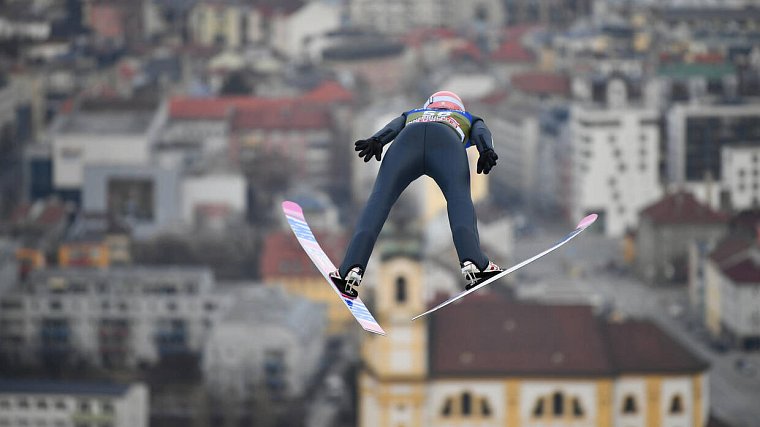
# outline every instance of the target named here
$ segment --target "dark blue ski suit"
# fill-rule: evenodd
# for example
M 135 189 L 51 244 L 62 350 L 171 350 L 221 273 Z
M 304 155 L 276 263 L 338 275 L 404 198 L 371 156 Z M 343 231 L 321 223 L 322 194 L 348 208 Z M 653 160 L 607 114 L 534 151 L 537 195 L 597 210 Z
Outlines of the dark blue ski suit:
M 345 277 L 349 270 L 358 266 L 364 271 L 378 236 L 391 208 L 404 189 L 412 182 L 423 175 L 429 176 L 437 183 L 446 199 L 450 227 L 460 263 L 470 260 L 480 269 L 484 269 L 490 262 L 480 249 L 476 215 L 471 197 L 469 166 L 466 148 L 475 144 L 482 160 L 489 155 L 494 159 L 483 169 L 479 161 L 478 172 L 489 172 L 497 157 L 493 151 L 491 132 L 481 118 L 460 110 L 416 109 L 404 113 L 390 122 L 369 139 L 379 141 L 377 154 L 378 160 L 383 146 L 394 140 L 383 160 L 371 194 L 361 215 L 339 270 L 341 277 Z

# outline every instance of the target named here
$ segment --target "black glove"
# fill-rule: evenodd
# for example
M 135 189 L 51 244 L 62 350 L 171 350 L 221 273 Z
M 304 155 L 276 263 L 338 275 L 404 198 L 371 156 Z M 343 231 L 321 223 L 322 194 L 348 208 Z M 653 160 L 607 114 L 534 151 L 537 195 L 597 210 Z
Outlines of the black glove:
M 359 157 L 363 157 L 365 162 L 369 162 L 370 159 L 374 156 L 379 161 L 381 160 L 381 156 L 383 149 L 383 144 L 376 138 L 368 138 L 370 139 L 355 141 L 355 151 L 359 151 Z
M 497 164 L 498 155 L 494 151 L 494 150 L 489 148 L 481 152 L 477 164 L 477 173 L 481 173 L 488 174 L 493 166 Z

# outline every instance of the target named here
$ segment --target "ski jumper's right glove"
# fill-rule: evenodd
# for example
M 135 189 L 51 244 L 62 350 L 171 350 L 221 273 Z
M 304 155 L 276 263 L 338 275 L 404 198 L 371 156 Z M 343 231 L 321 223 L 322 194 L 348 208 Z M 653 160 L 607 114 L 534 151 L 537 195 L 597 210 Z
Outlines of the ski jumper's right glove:
M 489 148 L 482 152 L 481 152 L 477 162 L 477 173 L 481 173 L 488 174 L 493 166 L 497 164 L 498 155 L 494 151 L 494 150 Z
M 358 152 L 359 157 L 363 157 L 365 162 L 369 162 L 373 155 L 379 161 L 381 160 L 381 156 L 383 149 L 383 145 L 380 140 L 375 137 L 371 137 L 364 140 L 359 140 L 355 142 L 355 151 L 359 151 Z

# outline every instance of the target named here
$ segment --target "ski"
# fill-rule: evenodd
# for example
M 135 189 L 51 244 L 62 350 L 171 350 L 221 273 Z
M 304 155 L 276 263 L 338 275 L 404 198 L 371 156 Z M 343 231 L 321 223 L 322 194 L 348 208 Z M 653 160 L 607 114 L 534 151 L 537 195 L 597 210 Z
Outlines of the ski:
M 574 238 L 596 221 L 598 214 L 591 214 L 582 219 L 573 231 L 566 235 L 551 247 L 544 251 L 494 276 L 474 287 L 458 294 L 441 303 L 427 311 L 412 318 L 414 320 L 436 311 L 440 309 L 493 282 L 527 265 L 562 246 Z
M 282 203 L 283 211 L 291 228 L 300 244 L 333 291 L 337 294 L 354 317 L 364 330 L 381 335 L 385 335 L 385 332 L 359 297 L 351 299 L 344 296 L 333 286 L 328 274 L 337 269 L 320 246 L 305 219 L 302 208 L 296 202 L 286 201 Z

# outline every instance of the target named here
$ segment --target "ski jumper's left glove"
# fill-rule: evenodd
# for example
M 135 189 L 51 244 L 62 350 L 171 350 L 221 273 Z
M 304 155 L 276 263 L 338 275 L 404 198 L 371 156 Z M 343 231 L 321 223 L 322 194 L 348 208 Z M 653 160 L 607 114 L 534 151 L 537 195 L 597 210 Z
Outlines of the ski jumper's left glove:
M 380 140 L 374 137 L 369 138 L 364 140 L 359 140 L 355 142 L 355 151 L 359 151 L 358 152 L 359 157 L 363 157 L 365 162 L 369 162 L 373 155 L 380 162 L 383 149 L 383 145 Z
M 494 151 L 493 149 L 488 149 L 480 153 L 477 163 L 477 173 L 481 173 L 488 174 L 493 166 L 497 164 L 498 155 Z
M 492 136 L 490 131 L 482 118 L 473 115 L 473 120 L 470 135 L 470 140 L 477 148 L 480 154 L 477 164 L 477 173 L 481 173 L 488 174 L 490 171 L 497 163 L 498 156 L 495 152 L 493 148 Z

